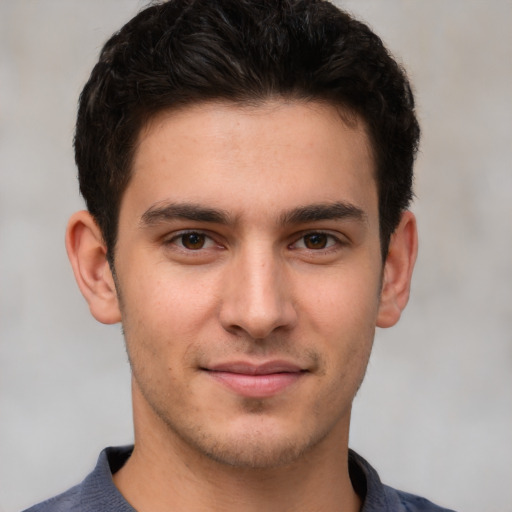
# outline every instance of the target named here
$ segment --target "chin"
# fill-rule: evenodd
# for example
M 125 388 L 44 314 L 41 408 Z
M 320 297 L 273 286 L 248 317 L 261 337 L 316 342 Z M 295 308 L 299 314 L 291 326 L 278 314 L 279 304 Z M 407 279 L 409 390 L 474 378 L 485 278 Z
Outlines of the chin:
M 269 469 L 276 468 L 288 465 L 299 459 L 306 449 L 288 441 L 280 443 L 260 441 L 260 442 L 251 441 L 247 442 L 240 441 L 229 444 L 225 443 L 201 447 L 198 447 L 207 457 L 216 462 L 224 465 L 243 469 Z
M 196 432 L 191 436 L 181 436 L 183 440 L 194 450 L 207 458 L 223 465 L 243 469 L 270 469 L 285 466 L 293 463 L 301 458 L 306 453 L 321 442 L 326 435 L 306 436 L 286 430 L 278 432 L 269 425 L 262 425 L 249 427 L 235 431 L 219 433 L 207 432 L 200 433 Z

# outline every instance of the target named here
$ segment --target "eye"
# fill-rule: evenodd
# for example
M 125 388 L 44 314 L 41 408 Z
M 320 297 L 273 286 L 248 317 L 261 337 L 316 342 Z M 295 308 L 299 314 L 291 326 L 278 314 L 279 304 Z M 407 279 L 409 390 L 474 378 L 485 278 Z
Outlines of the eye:
M 215 244 L 213 240 L 205 234 L 200 232 L 192 231 L 179 234 L 172 239 L 170 242 L 184 249 L 192 251 L 196 251 L 207 248 L 211 247 Z
M 298 241 L 293 244 L 293 248 L 313 250 L 320 250 L 327 249 L 338 244 L 339 244 L 339 240 L 332 235 L 326 233 L 320 232 L 312 232 L 314 233 L 309 233 L 301 237 Z
M 326 248 L 330 240 L 327 234 L 321 233 L 313 233 L 303 237 L 304 245 L 309 249 L 322 249 Z

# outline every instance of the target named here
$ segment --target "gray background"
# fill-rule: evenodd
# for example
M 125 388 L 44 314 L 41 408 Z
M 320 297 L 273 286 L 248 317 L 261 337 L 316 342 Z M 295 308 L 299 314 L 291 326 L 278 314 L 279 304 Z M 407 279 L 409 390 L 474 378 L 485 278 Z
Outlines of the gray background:
M 374 464 L 387 483 L 427 496 L 441 503 L 466 512 L 512 511 L 512 2 L 503 0 L 352 0 L 343 4 L 371 24 L 409 71 L 416 89 L 424 137 L 417 168 L 415 211 L 419 220 L 421 245 L 411 302 L 400 325 L 378 333 L 366 380 L 355 402 L 351 444 Z M 128 19 L 145 3 L 134 0 L 0 0 L 0 512 L 13 512 L 78 482 L 91 468 L 101 447 L 132 440 L 128 369 L 119 327 L 96 325 L 77 289 L 64 252 L 63 239 L 67 217 L 82 206 L 77 190 L 71 144 L 77 96 L 106 37 Z

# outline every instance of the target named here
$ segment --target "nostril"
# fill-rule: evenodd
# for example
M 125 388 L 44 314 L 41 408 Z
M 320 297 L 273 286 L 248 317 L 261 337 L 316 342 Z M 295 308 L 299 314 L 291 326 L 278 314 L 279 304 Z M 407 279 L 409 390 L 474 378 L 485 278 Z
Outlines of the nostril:
M 281 303 L 272 308 L 266 308 L 256 309 L 245 306 L 240 302 L 228 309 L 227 306 L 221 314 L 221 322 L 225 330 L 233 334 L 248 336 L 256 342 L 260 340 L 262 341 L 266 339 L 277 330 L 288 330 L 295 325 L 297 316 L 294 309 L 290 303 Z

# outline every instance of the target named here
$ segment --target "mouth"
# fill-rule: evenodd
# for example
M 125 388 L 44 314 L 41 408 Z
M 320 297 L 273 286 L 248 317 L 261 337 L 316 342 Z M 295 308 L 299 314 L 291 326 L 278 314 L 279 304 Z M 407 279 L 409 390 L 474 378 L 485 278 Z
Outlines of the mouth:
M 239 395 L 250 398 L 265 398 L 273 396 L 283 392 L 291 386 L 295 384 L 306 375 L 308 371 L 295 364 L 283 361 L 271 361 L 261 364 L 254 364 L 240 361 L 223 363 L 206 368 L 202 368 L 213 379 L 231 391 Z

